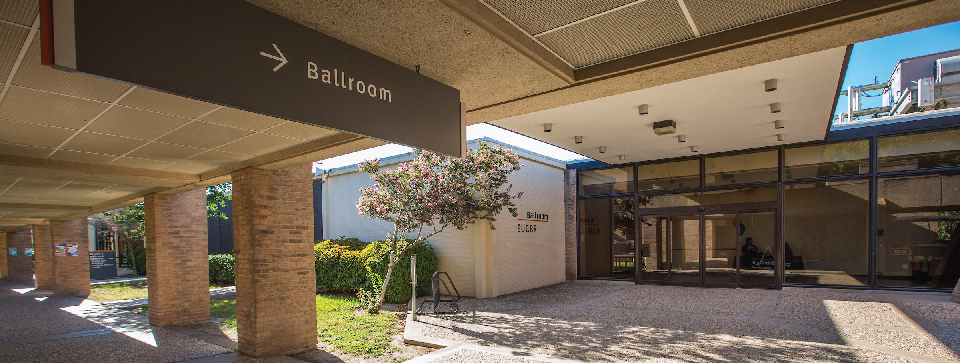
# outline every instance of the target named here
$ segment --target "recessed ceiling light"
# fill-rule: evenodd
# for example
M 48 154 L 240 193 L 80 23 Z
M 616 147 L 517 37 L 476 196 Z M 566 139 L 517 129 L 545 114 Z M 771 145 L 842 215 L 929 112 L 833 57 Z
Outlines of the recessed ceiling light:
M 777 113 L 781 112 L 781 103 L 779 102 L 775 102 L 770 104 L 770 112 L 773 113 Z
M 774 78 L 775 79 L 769 79 L 765 81 L 765 91 L 767 92 L 771 92 L 777 90 L 777 85 L 778 81 Z

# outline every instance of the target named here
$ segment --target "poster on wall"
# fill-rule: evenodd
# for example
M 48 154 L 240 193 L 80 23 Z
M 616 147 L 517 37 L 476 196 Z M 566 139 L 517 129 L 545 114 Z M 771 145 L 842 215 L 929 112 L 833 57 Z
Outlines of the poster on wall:
M 12 256 L 17 256 L 17 248 L 9 248 L 9 255 Z
M 57 256 L 66 256 L 67 252 L 67 245 L 65 244 L 55 244 L 54 249 L 54 255 Z
M 24 256 L 34 256 L 34 248 L 25 248 L 24 251 Z
M 79 249 L 77 244 L 71 244 L 67 245 L 67 256 L 79 256 L 79 252 L 78 254 Z

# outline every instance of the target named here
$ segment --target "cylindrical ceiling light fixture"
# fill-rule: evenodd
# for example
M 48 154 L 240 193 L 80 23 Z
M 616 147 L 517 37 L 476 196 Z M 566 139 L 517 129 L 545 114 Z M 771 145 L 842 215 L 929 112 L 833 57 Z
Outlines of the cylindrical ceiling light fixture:
M 648 104 L 642 104 L 640 105 L 639 106 L 639 114 L 642 115 L 647 115 L 648 113 Z
M 691 151 L 692 152 L 697 153 L 695 152 L 699 152 L 699 148 L 698 145 L 695 145 L 690 147 Z
M 544 132 L 551 132 L 552 130 L 552 123 L 545 123 L 544 126 Z
M 583 136 L 575 136 L 575 143 L 577 144 L 581 144 L 583 141 Z
M 600 146 L 599 148 L 599 152 L 601 153 L 605 153 L 607 149 L 607 147 L 605 146 Z
M 781 103 L 779 102 L 775 102 L 770 104 L 770 112 L 773 113 L 777 113 L 781 112 Z
M 683 134 L 679 135 L 678 136 L 678 142 L 686 142 L 686 135 L 681 135 Z
M 782 129 L 786 126 L 784 126 L 784 121 L 782 120 L 776 120 L 775 123 L 775 128 L 778 129 Z
M 777 79 L 769 79 L 765 81 L 765 91 L 767 92 L 771 92 L 777 90 Z
M 778 141 L 785 141 L 785 134 L 777 134 Z
M 622 154 L 621 153 L 618 157 L 620 161 L 621 160 L 622 161 L 626 159 L 626 155 Z

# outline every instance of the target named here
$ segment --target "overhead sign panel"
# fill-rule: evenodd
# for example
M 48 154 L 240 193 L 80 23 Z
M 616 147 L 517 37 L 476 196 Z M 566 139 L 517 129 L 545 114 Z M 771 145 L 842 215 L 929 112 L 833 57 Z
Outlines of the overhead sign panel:
M 59 68 L 113 79 L 254 112 L 458 156 L 465 152 L 465 128 L 458 90 L 256 6 L 237 0 L 175 0 L 153 1 L 105 0 L 47 0 L 43 6 L 42 19 L 44 63 Z

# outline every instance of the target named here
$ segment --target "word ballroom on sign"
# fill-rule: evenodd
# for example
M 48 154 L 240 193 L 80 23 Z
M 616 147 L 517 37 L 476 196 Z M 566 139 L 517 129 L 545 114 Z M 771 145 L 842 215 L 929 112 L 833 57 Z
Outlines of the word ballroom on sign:
M 549 217 L 547 214 L 543 214 L 535 212 L 526 212 L 526 218 L 518 218 L 518 221 L 535 222 L 540 222 L 544 223 L 549 222 Z M 517 223 L 518 233 L 522 233 L 537 232 L 537 225 L 533 224 Z

